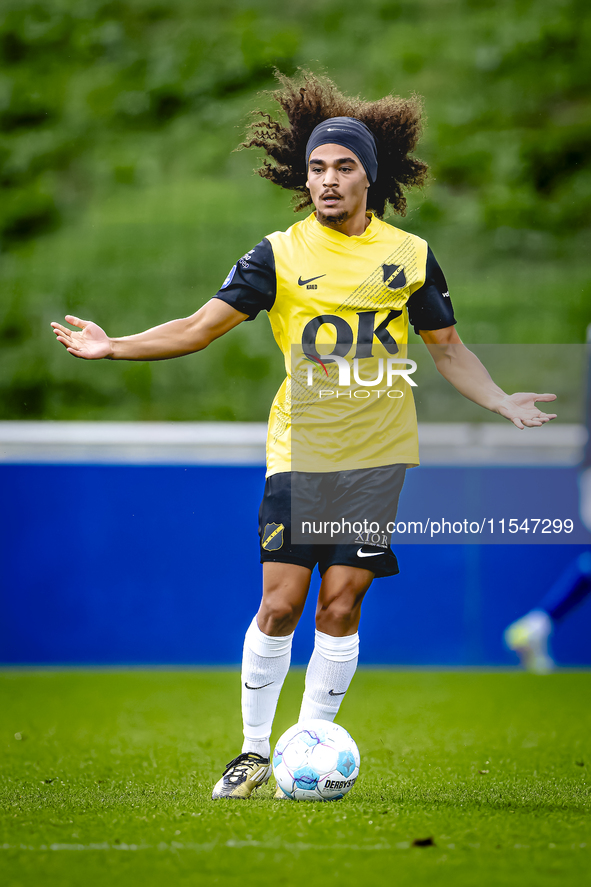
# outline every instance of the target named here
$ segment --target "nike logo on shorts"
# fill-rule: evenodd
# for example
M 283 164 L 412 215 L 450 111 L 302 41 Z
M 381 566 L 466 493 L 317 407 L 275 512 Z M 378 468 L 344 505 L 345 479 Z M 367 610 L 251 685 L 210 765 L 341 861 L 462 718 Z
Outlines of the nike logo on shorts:
M 326 276 L 326 274 L 322 274 L 324 275 L 321 275 L 304 280 L 302 280 L 301 276 L 299 277 L 298 282 L 298 286 L 303 286 L 310 283 L 315 280 L 319 279 L 325 276 Z
M 378 552 L 364 552 L 361 548 L 357 550 L 357 556 L 361 558 L 366 557 L 380 556 L 386 553 L 382 551 Z
M 256 690 L 261 689 L 270 685 L 274 683 L 275 682 L 270 682 L 266 684 L 257 687 L 249 685 L 246 681 L 244 685 L 247 689 Z
M 335 692 L 333 688 L 329 691 L 329 695 L 334 696 L 338 696 L 343 695 L 347 692 L 345 691 L 339 692 Z

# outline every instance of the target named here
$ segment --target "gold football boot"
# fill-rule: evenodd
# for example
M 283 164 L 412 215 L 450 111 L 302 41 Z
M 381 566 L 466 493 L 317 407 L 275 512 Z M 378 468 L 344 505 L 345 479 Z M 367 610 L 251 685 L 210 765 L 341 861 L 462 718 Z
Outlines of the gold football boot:
M 228 764 L 221 778 L 216 784 L 213 790 L 212 799 L 230 798 L 245 799 L 249 798 L 254 790 L 268 781 L 272 769 L 269 759 L 255 753 L 250 752 L 241 754 Z

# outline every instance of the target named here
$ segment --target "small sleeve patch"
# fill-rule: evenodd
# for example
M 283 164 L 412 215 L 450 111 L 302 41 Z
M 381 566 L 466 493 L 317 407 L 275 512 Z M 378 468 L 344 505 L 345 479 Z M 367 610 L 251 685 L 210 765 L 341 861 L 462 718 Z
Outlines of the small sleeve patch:
M 236 263 L 231 269 L 223 283 L 220 288 L 221 291 L 228 287 L 231 283 L 234 277 L 237 267 Z

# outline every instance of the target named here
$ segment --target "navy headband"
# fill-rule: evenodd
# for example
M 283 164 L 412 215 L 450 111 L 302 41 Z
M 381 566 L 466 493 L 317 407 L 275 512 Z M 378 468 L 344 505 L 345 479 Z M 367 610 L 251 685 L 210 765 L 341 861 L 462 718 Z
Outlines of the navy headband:
M 349 149 L 358 157 L 365 171 L 370 184 L 374 184 L 376 180 L 378 167 L 377 158 L 377 144 L 374 136 L 365 124 L 355 118 L 347 117 L 335 117 L 326 120 L 315 127 L 308 141 L 306 148 L 306 167 L 308 167 L 309 158 L 313 150 L 323 144 L 336 144 Z

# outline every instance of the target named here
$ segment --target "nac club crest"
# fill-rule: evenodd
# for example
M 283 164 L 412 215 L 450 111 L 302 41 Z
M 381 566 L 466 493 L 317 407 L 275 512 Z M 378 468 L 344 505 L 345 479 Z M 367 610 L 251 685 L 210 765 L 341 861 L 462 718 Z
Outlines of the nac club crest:
M 278 550 L 282 547 L 284 539 L 283 533 L 285 528 L 283 524 L 272 523 L 268 523 L 265 527 L 262 538 L 261 544 L 263 549 L 267 551 L 274 551 Z

